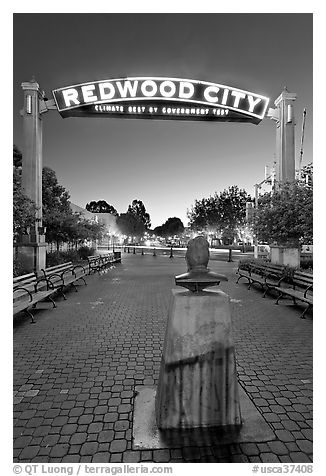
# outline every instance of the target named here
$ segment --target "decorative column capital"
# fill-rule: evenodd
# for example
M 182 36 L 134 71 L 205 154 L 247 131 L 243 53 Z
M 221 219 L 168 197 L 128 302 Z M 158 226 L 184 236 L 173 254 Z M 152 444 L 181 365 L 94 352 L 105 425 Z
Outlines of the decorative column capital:
M 23 90 L 29 90 L 40 91 L 40 87 L 39 85 L 35 80 L 31 80 L 31 81 L 21 83 L 21 86 Z
M 274 102 L 274 104 L 277 108 L 281 102 L 289 101 L 293 101 L 297 98 L 297 94 L 288 92 L 287 89 L 285 89 Z

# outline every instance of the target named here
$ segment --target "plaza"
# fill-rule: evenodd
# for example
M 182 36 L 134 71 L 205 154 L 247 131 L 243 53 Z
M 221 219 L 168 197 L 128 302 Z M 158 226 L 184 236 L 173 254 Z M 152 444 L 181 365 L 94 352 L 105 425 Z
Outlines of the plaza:
M 237 262 L 210 260 L 209 269 L 228 276 L 228 281 L 220 283 L 220 288 L 230 296 L 232 323 L 239 383 L 271 429 L 274 438 L 269 441 L 232 442 L 227 444 L 217 438 L 208 445 L 203 443 L 157 449 L 133 449 L 135 387 L 140 386 L 157 386 L 170 299 L 175 276 L 185 271 L 184 257 L 142 255 L 122 252 L 122 263 L 104 272 L 87 276 L 87 286 L 80 285 L 76 294 L 72 289 L 66 301 L 59 297 L 56 310 L 48 303 L 39 304 L 33 326 L 28 319 L 16 320 L 14 327 L 14 462 L 78 463 L 95 462 L 111 463 L 128 462 L 160 463 L 205 462 L 312 463 L 312 331 L 313 323 L 311 315 L 300 320 L 300 310 L 293 305 L 291 300 L 282 300 L 277 307 L 271 297 L 262 298 L 262 293 L 253 287 L 249 292 L 245 283 L 235 284 Z

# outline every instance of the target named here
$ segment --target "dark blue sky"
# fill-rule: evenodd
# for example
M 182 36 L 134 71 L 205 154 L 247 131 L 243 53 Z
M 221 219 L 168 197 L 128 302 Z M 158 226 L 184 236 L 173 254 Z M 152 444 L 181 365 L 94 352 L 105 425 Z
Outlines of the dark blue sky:
M 296 157 L 299 158 L 302 110 L 307 107 L 307 119 L 304 149 L 304 164 L 312 160 L 312 14 L 291 13 L 287 14 L 123 14 L 14 14 L 14 143 L 22 149 L 22 122 L 19 112 L 22 106 L 21 82 L 29 80 L 34 76 L 50 98 L 52 89 L 89 81 L 130 76 L 164 76 L 204 80 L 229 85 L 267 96 L 271 99 L 270 107 L 285 86 L 299 96 L 294 104 L 297 121 L 296 134 Z M 197 198 L 202 198 L 236 184 L 253 194 L 253 185 L 264 178 L 264 165 L 273 163 L 275 151 L 275 124 L 267 118 L 258 125 L 248 124 L 109 119 L 105 118 L 62 118 L 55 110 L 44 114 L 44 164 L 54 169 L 60 182 L 70 193 L 72 201 L 82 207 L 91 200 L 105 199 L 120 212 L 125 212 L 134 198 L 142 200 L 151 216 L 153 227 L 162 224 L 168 217 L 178 216 L 186 223 L 186 211 Z

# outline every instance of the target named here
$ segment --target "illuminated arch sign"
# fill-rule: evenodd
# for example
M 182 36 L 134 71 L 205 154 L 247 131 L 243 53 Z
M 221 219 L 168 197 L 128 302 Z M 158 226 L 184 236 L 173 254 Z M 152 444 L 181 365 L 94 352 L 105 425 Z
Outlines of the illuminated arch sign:
M 81 116 L 97 116 L 154 119 L 164 119 L 246 122 L 257 124 L 263 119 L 267 109 L 269 99 L 258 94 L 219 84 L 194 80 L 173 78 L 151 77 L 132 77 L 134 78 L 114 79 L 84 83 L 53 90 L 53 94 L 57 108 L 62 117 Z

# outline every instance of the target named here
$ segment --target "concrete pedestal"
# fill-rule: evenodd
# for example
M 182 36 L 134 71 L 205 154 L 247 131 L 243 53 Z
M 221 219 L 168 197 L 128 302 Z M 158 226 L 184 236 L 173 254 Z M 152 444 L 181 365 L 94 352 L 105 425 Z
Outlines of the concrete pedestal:
M 270 256 L 272 264 L 278 264 L 296 268 L 300 267 L 300 248 L 292 248 L 280 246 L 276 246 L 270 245 Z
M 156 399 L 156 421 L 159 429 L 174 429 L 208 427 L 232 427 L 241 425 L 241 420 L 235 358 L 231 329 L 231 319 L 229 303 L 229 297 L 216 287 L 196 294 L 183 289 L 172 289 L 173 297 L 168 320 Z
M 46 267 L 46 250 L 47 244 L 45 241 L 45 235 L 24 235 L 22 238 L 22 242 L 18 244 L 17 249 L 17 257 L 18 261 L 22 264 L 26 272 L 40 271 Z

